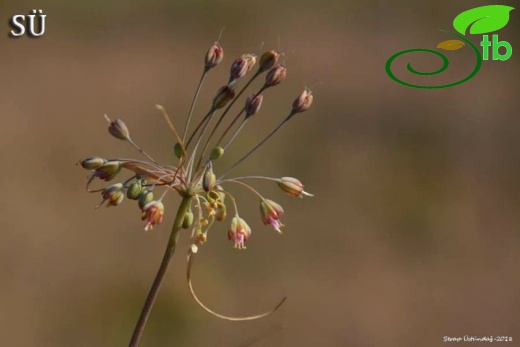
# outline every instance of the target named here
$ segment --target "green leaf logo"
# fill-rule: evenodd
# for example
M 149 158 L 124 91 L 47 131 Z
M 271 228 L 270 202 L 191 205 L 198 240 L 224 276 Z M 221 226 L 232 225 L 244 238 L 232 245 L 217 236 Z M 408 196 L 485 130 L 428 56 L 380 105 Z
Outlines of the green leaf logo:
M 465 35 L 467 28 L 470 27 L 470 34 L 484 34 L 496 31 L 506 26 L 510 18 L 509 14 L 513 7 L 502 5 L 489 5 L 475 8 L 463 12 L 456 17 L 453 22 L 453 25 L 456 30 L 463 35 Z

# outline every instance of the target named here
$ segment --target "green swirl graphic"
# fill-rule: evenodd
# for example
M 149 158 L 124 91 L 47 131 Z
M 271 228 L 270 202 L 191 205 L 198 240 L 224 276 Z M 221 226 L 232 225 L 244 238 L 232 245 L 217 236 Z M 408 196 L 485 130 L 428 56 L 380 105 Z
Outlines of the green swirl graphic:
M 438 89 L 452 87 L 466 82 L 472 78 L 477 74 L 481 67 L 483 59 L 481 54 L 477 47 L 463 36 L 448 31 L 442 30 L 441 31 L 459 38 L 472 48 L 476 56 L 476 65 L 472 72 L 465 78 L 456 82 L 448 84 L 435 86 L 417 85 L 409 83 L 399 79 L 391 70 L 391 65 L 396 58 L 402 55 L 412 52 L 424 52 L 434 54 L 442 58 L 443 64 L 441 68 L 432 72 L 423 72 L 416 70 L 411 66 L 411 61 L 407 65 L 407 70 L 414 74 L 424 76 L 429 76 L 439 74 L 446 70 L 449 65 L 449 60 L 444 54 L 434 50 L 421 48 L 410 49 L 399 52 L 390 57 L 386 63 L 385 69 L 389 77 L 396 82 L 403 85 L 414 88 L 429 89 Z

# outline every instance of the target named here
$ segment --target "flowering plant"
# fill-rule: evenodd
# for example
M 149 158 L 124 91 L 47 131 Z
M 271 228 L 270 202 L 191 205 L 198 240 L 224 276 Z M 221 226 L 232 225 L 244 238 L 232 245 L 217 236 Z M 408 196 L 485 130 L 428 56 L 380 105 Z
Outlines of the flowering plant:
M 226 199 L 231 202 L 233 213 L 228 231 L 228 237 L 235 249 L 243 250 L 253 231 L 239 213 L 236 200 L 226 187 L 231 184 L 241 185 L 255 194 L 259 200 L 261 220 L 281 234 L 283 225 L 280 220 L 284 213 L 282 206 L 263 196 L 249 184 L 243 181 L 257 179 L 274 181 L 287 194 L 297 197 L 310 196 L 298 179 L 290 177 L 275 178 L 260 176 L 225 178 L 232 170 L 246 159 L 295 116 L 309 109 L 313 101 L 313 95 L 307 88 L 295 99 L 287 116 L 262 140 L 221 174 L 216 174 L 213 169 L 213 163 L 222 157 L 227 149 L 246 125 L 260 111 L 265 91 L 280 84 L 286 78 L 287 70 L 279 61 L 281 54 L 273 50 L 265 52 L 258 61 L 258 68 L 246 84 L 239 91 L 235 92 L 240 79 L 253 69 L 257 62 L 257 56 L 253 54 L 243 54 L 232 63 L 228 83 L 218 90 L 208 111 L 188 136 L 193 112 L 200 90 L 209 71 L 221 63 L 225 54 L 219 42 L 214 42 L 205 56 L 203 72 L 192 102 L 182 134 L 178 132 L 164 108 L 160 104 L 156 106 L 164 118 L 175 138 L 174 152 L 177 159 L 177 165 L 164 165 L 159 163 L 134 142 L 126 125 L 121 119 L 112 120 L 106 115 L 109 133 L 116 138 L 127 142 L 145 156 L 147 160 L 129 159 L 106 159 L 96 156 L 81 160 L 81 166 L 91 172 L 86 188 L 88 192 L 101 192 L 102 200 L 98 207 L 104 204 L 108 207 L 120 205 L 125 199 L 136 200 L 142 213 L 141 217 L 145 224 L 144 228 L 147 232 L 162 223 L 165 210 L 163 199 L 168 192 L 176 192 L 182 199 L 178 208 L 164 256 L 139 318 L 129 346 L 138 346 L 144 328 L 170 264 L 181 229 L 191 229 L 191 246 L 188 253 L 187 278 L 190 291 L 196 301 L 207 311 L 221 318 L 229 320 L 249 320 L 263 317 L 273 312 L 284 302 L 285 298 L 271 311 L 258 315 L 246 317 L 229 317 L 214 312 L 205 306 L 196 296 L 191 281 L 192 264 L 199 247 L 207 242 L 209 231 L 214 224 L 225 220 L 228 213 Z M 247 98 L 244 105 L 221 133 L 215 142 L 215 138 L 231 108 L 253 81 L 266 72 L 265 81 L 260 89 Z M 112 182 L 124 169 L 133 174 L 123 181 L 101 189 L 91 189 L 90 185 L 95 179 Z M 208 130 L 217 113 L 226 106 L 209 133 Z M 157 199 L 155 193 L 158 188 L 164 188 L 163 193 Z

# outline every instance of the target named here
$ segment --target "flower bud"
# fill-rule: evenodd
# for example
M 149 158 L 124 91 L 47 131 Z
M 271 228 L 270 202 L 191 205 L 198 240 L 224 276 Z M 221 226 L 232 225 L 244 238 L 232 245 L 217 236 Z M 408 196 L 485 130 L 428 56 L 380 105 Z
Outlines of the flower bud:
M 222 87 L 218 90 L 216 95 L 213 101 L 213 107 L 215 110 L 218 109 L 223 108 L 228 102 L 232 100 L 235 96 L 234 86 L 227 85 Z
M 137 200 L 142 190 L 142 186 L 140 182 L 134 182 L 128 187 L 127 192 L 127 198 L 133 200 Z
M 308 193 L 303 190 L 303 185 L 298 179 L 290 177 L 283 177 L 277 181 L 280 188 L 290 195 L 298 197 L 308 196 L 312 196 L 314 195 Z
M 142 209 L 142 221 L 146 220 L 145 231 L 152 230 L 154 225 L 162 223 L 164 214 L 164 204 L 160 201 L 152 201 L 145 205 Z
M 216 182 L 216 175 L 214 174 L 210 164 L 210 166 L 205 171 L 202 182 L 203 189 L 207 192 L 211 191 L 214 187 Z
M 122 167 L 120 162 L 118 161 L 112 160 L 114 161 L 108 161 L 106 162 L 101 166 L 95 170 L 94 176 L 106 181 L 110 181 L 111 180 L 121 171 Z
M 249 238 L 251 234 L 251 229 L 248 225 L 242 218 L 235 216 L 232 220 L 230 228 L 228 231 L 228 239 L 234 242 L 234 249 L 245 249 L 245 243 Z
M 266 71 L 270 69 L 276 64 L 277 64 L 280 54 L 273 50 L 261 54 L 263 55 L 260 58 L 259 67 L 259 71 L 262 72 Z
M 282 232 L 281 229 L 283 226 L 279 219 L 284 213 L 282 206 L 271 200 L 265 199 L 260 201 L 260 211 L 262 220 L 265 225 L 271 225 L 274 229 L 280 233 Z
M 210 153 L 210 159 L 212 160 L 216 160 L 220 158 L 221 158 L 224 153 L 224 148 L 220 147 L 222 146 L 217 146 L 212 149 Z
M 180 159 L 185 155 L 184 150 L 181 144 L 180 143 L 176 143 L 174 146 L 174 153 L 177 158 Z
M 112 206 L 116 206 L 120 204 L 124 199 L 124 188 L 122 183 L 118 183 L 108 187 L 102 191 L 102 195 L 103 199 L 102 202 L 96 207 L 100 207 L 105 201 L 108 201 L 106 206 L 108 207 Z
M 297 99 L 294 100 L 292 107 L 293 112 L 295 113 L 299 113 L 304 112 L 311 107 L 313 101 L 313 97 L 310 90 L 306 88 Z
M 246 59 L 247 63 L 247 72 L 248 72 L 253 68 L 256 63 L 257 59 L 257 56 L 254 54 L 245 54 L 241 56 L 245 59 Z
M 247 98 L 245 107 L 246 117 L 247 118 L 254 115 L 260 110 L 263 99 L 263 95 L 259 95 L 253 94 Z
M 109 117 L 105 114 L 105 117 L 109 124 L 108 130 L 111 135 L 118 139 L 124 140 L 128 140 L 130 135 L 129 136 L 129 131 L 127 127 L 124 122 L 120 119 L 117 119 L 113 121 L 111 121 Z
M 187 229 L 191 227 L 193 223 L 194 219 L 194 215 L 192 211 L 187 211 L 184 217 L 182 225 L 182 228 Z
M 81 160 L 81 166 L 85 169 L 90 170 L 94 170 L 102 166 L 106 161 L 106 160 L 100 157 L 90 157 L 86 159 L 85 158 L 82 162 Z
M 153 199 L 153 192 L 147 189 L 143 189 L 139 195 L 138 200 L 138 205 L 140 209 L 143 209 L 145 205 L 152 201 Z
M 224 56 L 224 52 L 222 47 L 221 46 L 218 42 L 215 42 L 209 49 L 205 57 L 205 65 L 206 69 L 210 69 L 218 65 L 222 60 Z
M 269 71 L 266 77 L 265 86 L 270 87 L 275 86 L 279 84 L 286 78 L 287 70 L 287 69 L 279 64 L 278 64 L 269 70 Z
M 241 57 L 236 59 L 231 66 L 229 83 L 238 79 L 242 77 L 247 73 L 248 69 L 248 62 L 243 56 Z

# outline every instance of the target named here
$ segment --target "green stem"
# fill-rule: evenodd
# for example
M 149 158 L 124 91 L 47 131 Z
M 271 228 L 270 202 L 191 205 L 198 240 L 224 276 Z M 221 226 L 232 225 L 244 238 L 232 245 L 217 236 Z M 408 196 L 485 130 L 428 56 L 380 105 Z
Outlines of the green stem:
M 184 217 L 190 206 L 192 197 L 190 196 L 184 196 L 181 202 L 176 215 L 168 243 L 164 254 L 163 259 L 148 295 L 136 325 L 130 342 L 129 347 L 138 347 L 142 335 L 149 316 L 157 297 L 162 284 L 169 268 L 176 246 L 179 235 L 179 230 L 181 229 Z

